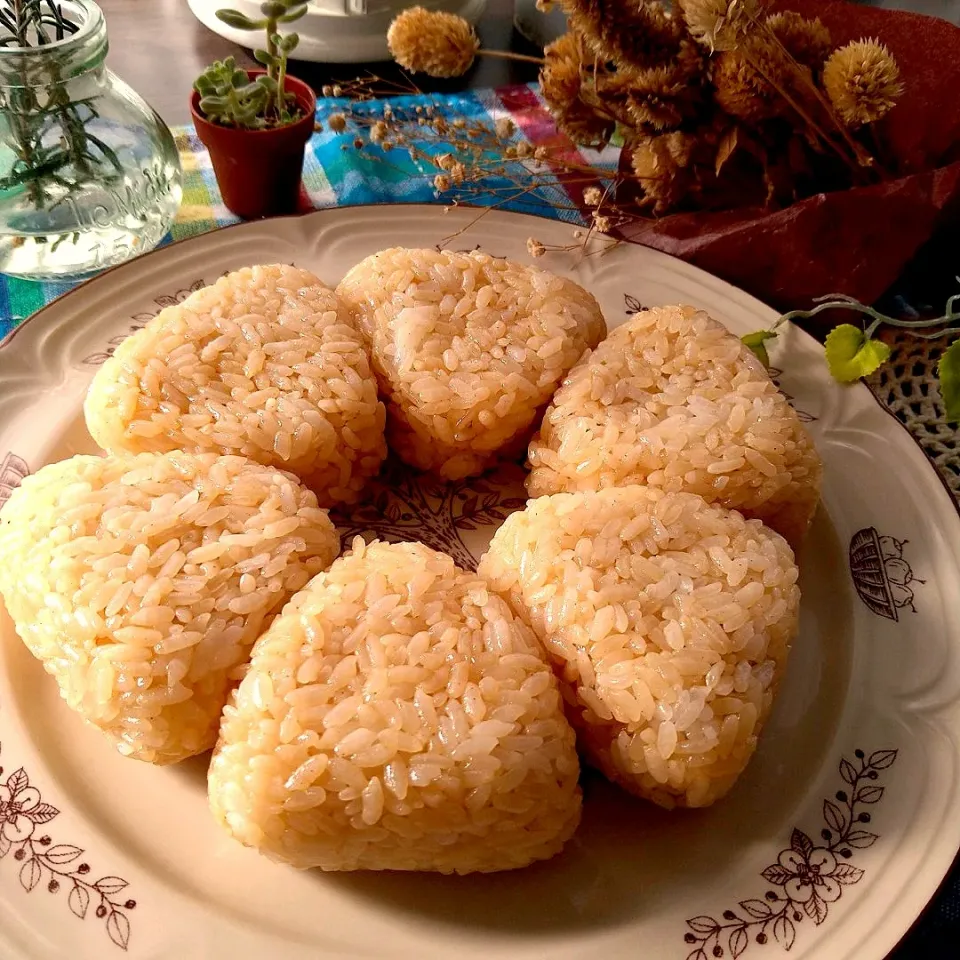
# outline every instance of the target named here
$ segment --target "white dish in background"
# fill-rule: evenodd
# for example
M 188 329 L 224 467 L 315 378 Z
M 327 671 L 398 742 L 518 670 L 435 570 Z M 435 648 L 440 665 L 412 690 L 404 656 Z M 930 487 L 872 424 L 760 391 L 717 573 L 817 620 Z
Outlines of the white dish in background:
M 589 776 L 583 825 L 561 857 L 520 872 L 461 878 L 420 875 L 300 873 L 271 863 L 227 838 L 207 812 L 204 757 L 162 769 L 124 759 L 61 703 L 55 684 L 19 642 L 6 615 L 0 613 L 0 805 L 0 953 L 6 960 L 123 957 L 187 960 L 294 960 L 327 957 L 593 960 L 709 960 L 721 946 L 724 957 L 880 960 L 894 946 L 935 891 L 960 845 L 960 650 L 952 623 L 960 590 L 960 522 L 955 503 L 908 434 L 862 386 L 842 387 L 830 380 L 816 342 L 793 328 L 773 348 L 782 386 L 805 415 L 826 464 L 823 503 L 803 557 L 801 629 L 777 704 L 750 767 L 730 796 L 706 811 L 666 813 Z M 0 345 L 0 497 L 43 463 L 95 449 L 82 423 L 81 404 L 88 381 L 114 345 L 165 306 L 230 269 L 257 262 L 293 261 L 333 284 L 362 257 L 390 245 L 433 246 L 473 218 L 472 211 L 396 206 L 340 209 L 234 227 L 164 248 L 94 279 L 29 319 Z M 602 257 L 549 256 L 537 264 L 571 275 L 597 296 L 612 327 L 638 306 L 683 301 L 704 307 L 739 335 L 769 324 L 774 313 L 752 298 L 695 268 L 649 249 L 625 244 Z M 410 478 L 393 478 L 355 514 L 356 525 L 400 538 L 424 530 L 424 539 L 465 559 L 478 553 L 521 490 L 508 473 L 420 498 L 411 496 Z M 494 211 L 453 244 L 527 261 L 526 239 L 569 244 L 570 226 Z
M 300 40 L 292 60 L 333 63 L 359 63 L 391 60 L 385 36 L 391 22 L 403 9 L 412 5 L 404 0 L 309 0 L 307 13 L 286 31 L 298 33 Z M 188 6 L 199 21 L 221 36 L 250 50 L 262 45 L 261 33 L 238 30 L 217 19 L 216 11 L 224 7 L 223 0 L 188 0 Z M 460 15 L 474 25 L 486 9 L 487 0 L 426 0 L 422 5 L 430 9 Z M 260 0 L 232 0 L 230 6 L 255 19 L 261 18 Z

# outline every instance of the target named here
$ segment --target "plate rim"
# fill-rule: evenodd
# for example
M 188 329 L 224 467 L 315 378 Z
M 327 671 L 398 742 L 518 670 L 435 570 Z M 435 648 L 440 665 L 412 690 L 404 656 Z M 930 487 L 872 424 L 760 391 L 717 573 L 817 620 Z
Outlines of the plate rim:
M 3 383 L 4 351 L 29 324 L 55 310 L 61 310 L 72 295 L 84 293 L 108 280 L 113 273 L 127 268 L 156 254 L 194 242 L 210 242 L 214 235 L 230 230 L 265 227 L 269 230 L 276 224 L 298 221 L 351 210 L 390 209 L 440 212 L 442 204 L 394 201 L 385 203 L 357 203 L 323 207 L 249 221 L 241 221 L 214 227 L 202 233 L 173 240 L 123 263 L 112 266 L 66 291 L 25 318 L 0 340 L 0 389 Z M 921 455 L 925 470 L 932 471 L 960 522 L 960 500 L 931 460 L 919 440 L 862 380 L 846 386 L 866 392 L 877 406 L 908 436 Z M 960 865 L 960 843 L 950 862 L 922 907 L 901 935 L 888 947 L 884 956 L 890 958 L 904 943 L 930 911 L 952 874 Z M 677 262 L 748 299 L 765 311 L 776 313 L 776 309 L 740 287 L 695 264 L 653 247 L 631 240 L 621 239 L 622 244 L 641 248 L 658 257 Z M 563 225 L 566 221 L 536 213 L 515 211 L 462 202 L 456 206 L 469 210 L 488 211 L 518 219 L 538 220 L 555 225 Z M 822 349 L 822 344 L 811 334 L 796 324 L 790 324 L 796 334 Z

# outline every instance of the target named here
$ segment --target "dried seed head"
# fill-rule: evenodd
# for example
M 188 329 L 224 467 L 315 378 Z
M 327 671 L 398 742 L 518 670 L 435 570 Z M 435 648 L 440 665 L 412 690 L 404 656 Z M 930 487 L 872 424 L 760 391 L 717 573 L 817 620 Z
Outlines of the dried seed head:
M 531 257 L 536 258 L 542 257 L 546 253 L 546 249 L 543 243 L 532 237 L 527 239 L 526 244 L 527 250 Z
M 765 38 L 757 36 L 743 41 L 737 49 L 724 51 L 718 54 L 713 61 L 712 80 L 715 90 L 715 102 L 728 114 L 750 122 L 755 122 L 787 114 L 790 105 L 767 79 L 790 83 L 784 71 L 790 69 L 789 64 L 778 50 Z
M 734 49 L 741 38 L 748 32 L 752 22 L 760 12 L 760 0 L 677 0 L 691 36 L 711 51 Z
M 583 198 L 584 202 L 587 206 L 598 207 L 602 201 L 602 194 L 600 190 L 597 186 L 589 186 L 583 190 Z
M 442 170 L 446 171 L 450 171 L 456 161 L 455 157 L 451 153 L 438 154 L 434 159 L 435 165 Z
M 463 18 L 452 14 L 430 11 L 418 6 L 403 11 L 391 23 L 387 36 L 389 50 L 398 64 L 408 70 L 440 78 L 459 77 L 468 70 L 474 61 L 479 45 L 479 41 L 471 25 Z
M 691 164 L 697 143 L 695 134 L 675 131 L 663 135 L 641 139 L 633 144 L 631 160 L 634 173 L 645 194 L 646 201 L 657 214 L 664 213 L 684 199 L 687 195 L 692 179 L 687 169 Z
M 386 137 L 389 131 L 389 129 L 384 121 L 378 121 L 372 125 L 369 134 L 370 140 L 374 143 L 382 143 Z
M 765 23 L 788 52 L 797 62 L 816 72 L 820 70 L 831 51 L 831 39 L 829 30 L 818 18 L 808 19 L 792 11 L 784 11 L 767 16 Z
M 609 233 L 612 226 L 609 216 L 599 214 L 596 210 L 592 213 L 593 225 L 596 230 L 601 233 Z
M 613 61 L 619 66 L 645 67 L 670 62 L 675 55 L 683 34 L 682 23 L 670 14 L 659 0 L 560 0 L 560 5 L 566 13 L 572 29 L 583 37 L 592 54 L 601 59 Z
M 604 80 L 600 88 L 601 94 L 620 102 L 635 129 L 645 132 L 657 132 L 678 127 L 683 121 L 694 117 L 703 99 L 704 60 L 696 46 L 689 41 L 683 41 L 678 58 L 669 65 L 640 69 L 619 70 Z
M 435 176 L 433 181 L 435 189 L 440 192 L 445 192 L 451 188 L 451 180 L 446 174 L 439 174 Z
M 862 39 L 835 50 L 823 68 L 823 85 L 833 107 L 846 124 L 855 127 L 876 121 L 888 113 L 902 94 L 904 89 L 897 64 L 887 48 L 876 40 Z
M 613 131 L 613 124 L 609 119 L 598 116 L 594 110 L 581 99 L 583 52 L 576 33 L 568 32 L 545 48 L 545 62 L 540 74 L 541 89 L 551 113 L 560 129 L 576 143 L 592 145 L 605 145 Z
M 328 120 L 328 124 L 331 130 L 337 133 L 341 133 L 345 131 L 347 125 L 346 118 L 342 113 L 331 114 Z
M 321 91 L 323 97 L 329 97 L 333 96 L 333 89 L 331 85 L 327 84 L 322 86 Z
M 516 132 L 516 127 L 512 119 L 508 117 L 500 117 L 495 120 L 494 129 L 497 136 L 502 139 L 509 139 Z

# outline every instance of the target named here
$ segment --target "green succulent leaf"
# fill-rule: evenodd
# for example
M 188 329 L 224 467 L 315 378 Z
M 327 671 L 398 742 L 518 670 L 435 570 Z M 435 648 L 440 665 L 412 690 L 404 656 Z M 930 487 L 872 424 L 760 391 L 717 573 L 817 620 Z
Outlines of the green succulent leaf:
M 890 348 L 883 342 L 867 338 L 862 330 L 850 324 L 841 324 L 833 329 L 825 339 L 825 355 L 831 375 L 840 382 L 852 382 L 875 371 L 890 356 Z
M 938 368 L 939 382 L 941 395 L 945 406 L 945 419 L 949 422 L 955 422 L 960 421 L 960 339 L 956 339 L 945 351 L 940 358 Z
M 769 358 L 765 342 L 777 338 L 777 333 L 763 329 L 744 335 L 741 339 L 744 345 L 748 347 L 766 367 L 769 367 Z
M 283 23 L 289 23 L 300 19 L 306 14 L 307 10 L 306 4 L 295 7 L 284 15 L 278 18 L 278 22 Z
M 256 61 L 266 66 L 274 66 L 277 62 L 277 58 L 266 50 L 258 49 L 254 52 L 254 57 Z
M 273 19 L 283 16 L 286 12 L 286 6 L 278 0 L 267 0 L 261 4 L 260 9 L 264 16 Z
M 297 33 L 291 33 L 280 40 L 280 48 L 283 52 L 288 53 L 294 50 L 297 46 L 299 42 L 299 37 Z
M 227 102 L 224 97 L 213 96 L 201 97 L 199 105 L 200 109 L 205 115 L 210 116 L 221 113 L 225 109 Z
M 243 86 L 235 89 L 236 94 L 241 100 L 245 100 L 249 98 L 259 96 L 259 91 L 263 88 L 255 81 L 253 82 L 249 82 Z
M 248 31 L 260 29 L 266 24 L 262 21 L 256 21 L 250 18 L 241 12 L 231 9 L 218 9 L 215 14 L 220 21 L 236 29 Z

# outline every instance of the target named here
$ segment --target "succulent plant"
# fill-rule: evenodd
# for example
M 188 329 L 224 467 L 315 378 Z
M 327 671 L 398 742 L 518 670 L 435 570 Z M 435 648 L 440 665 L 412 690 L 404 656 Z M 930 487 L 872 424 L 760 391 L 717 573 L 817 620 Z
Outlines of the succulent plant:
M 232 57 L 212 63 L 195 81 L 194 88 L 200 95 L 200 110 L 211 121 L 239 129 L 256 130 L 286 125 L 300 119 L 300 112 L 294 97 L 285 91 L 288 55 L 296 48 L 299 38 L 296 32 L 281 36 L 279 32 L 280 25 L 296 21 L 306 13 L 307 7 L 303 0 L 267 0 L 259 5 L 262 18 L 252 19 L 242 12 L 231 9 L 216 10 L 216 17 L 229 26 L 246 31 L 265 30 L 266 49 L 255 49 L 254 58 L 266 68 L 267 73 L 252 81 L 245 70 L 238 67 Z

